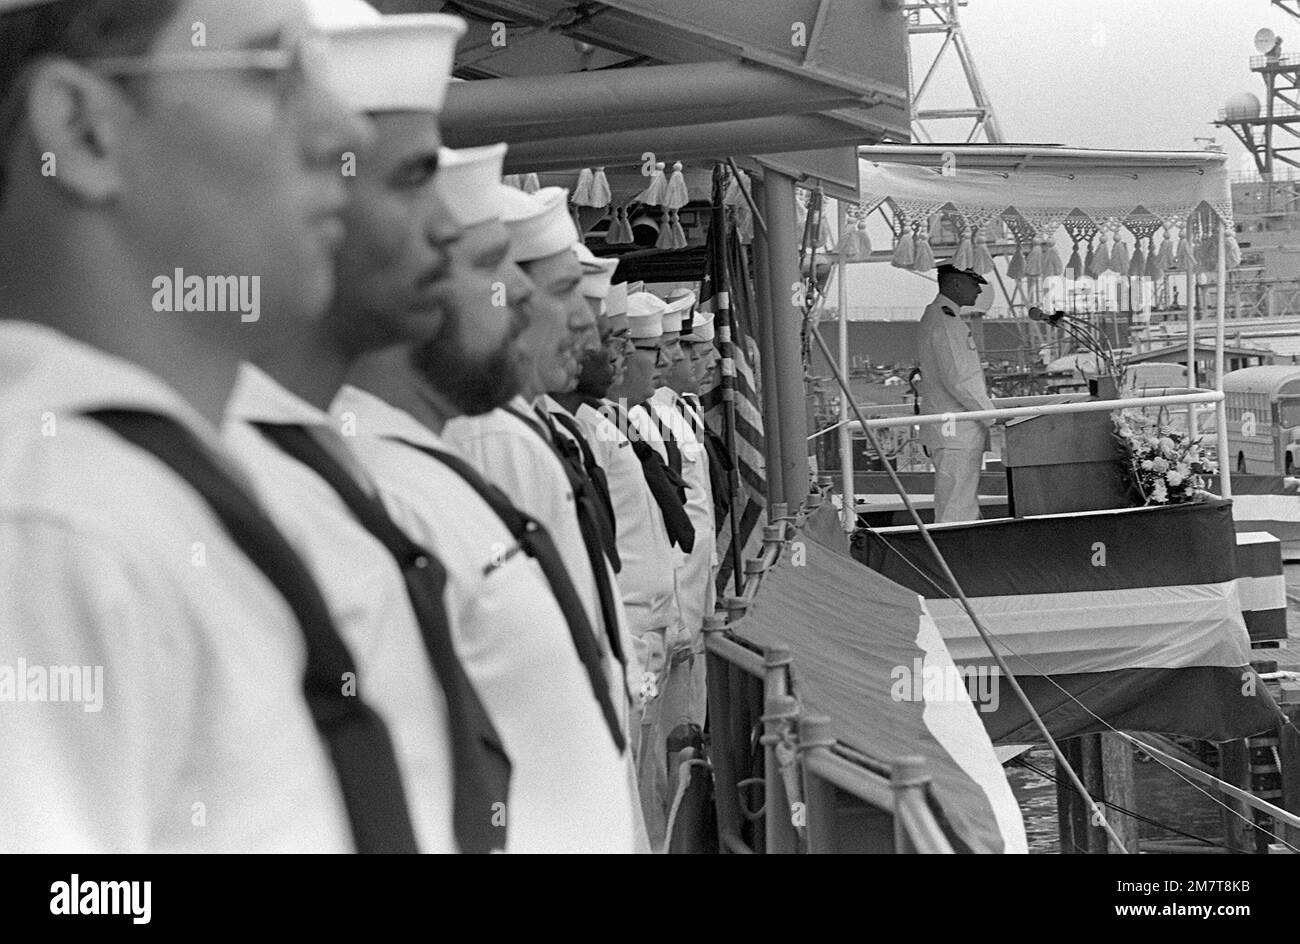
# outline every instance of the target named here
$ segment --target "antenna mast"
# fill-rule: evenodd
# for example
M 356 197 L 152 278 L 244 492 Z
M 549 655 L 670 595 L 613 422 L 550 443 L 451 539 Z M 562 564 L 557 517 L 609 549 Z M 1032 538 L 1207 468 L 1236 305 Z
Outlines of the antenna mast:
M 958 9 L 966 5 L 966 0 L 911 0 L 900 5 L 908 20 L 908 31 L 912 55 L 909 65 L 909 88 L 912 107 L 912 128 L 914 141 L 921 143 L 934 143 L 935 123 L 959 120 L 972 122 L 964 143 L 1003 143 L 1004 139 L 987 93 L 979 77 L 959 20 Z M 922 103 L 940 66 L 951 50 L 957 56 L 972 104 L 945 103 L 948 107 L 923 107 Z M 918 42 L 910 37 L 942 35 L 942 40 L 918 86 L 913 68 L 917 65 Z M 956 136 L 941 134 L 940 141 L 957 141 Z

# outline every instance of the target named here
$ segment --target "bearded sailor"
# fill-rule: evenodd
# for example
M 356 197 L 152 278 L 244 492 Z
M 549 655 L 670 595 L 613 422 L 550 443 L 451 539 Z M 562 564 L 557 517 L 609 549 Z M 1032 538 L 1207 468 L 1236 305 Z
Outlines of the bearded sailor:
M 515 766 L 507 808 L 507 852 L 631 852 L 638 847 L 638 808 L 631 756 L 626 750 L 626 685 L 611 689 L 595 633 L 548 527 L 526 514 L 453 451 L 440 434 L 451 419 L 488 413 L 515 395 L 519 383 L 517 343 L 535 287 L 510 257 L 510 231 L 501 218 L 507 189 L 500 182 L 505 144 L 464 150 L 441 149 L 431 192 L 419 196 L 431 223 L 435 214 L 451 217 L 462 236 L 446 249 L 446 272 L 432 284 L 444 319 L 436 333 L 415 344 L 399 344 L 358 359 L 333 408 L 338 422 L 355 433 L 348 441 L 375 482 L 387 509 L 408 533 L 447 561 L 447 600 L 457 644 Z M 345 294 L 358 311 L 379 314 L 394 289 L 377 280 L 366 292 L 353 285 Z M 382 218 L 351 237 L 360 252 L 376 250 L 393 226 Z

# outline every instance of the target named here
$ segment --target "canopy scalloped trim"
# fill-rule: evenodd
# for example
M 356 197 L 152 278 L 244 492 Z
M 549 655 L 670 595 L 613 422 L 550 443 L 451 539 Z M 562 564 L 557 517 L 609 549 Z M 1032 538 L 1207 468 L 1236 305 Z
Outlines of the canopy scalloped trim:
M 917 230 L 924 230 L 931 215 L 941 212 L 960 221 L 960 228 L 985 227 L 993 220 L 1014 221 L 1012 228 L 1021 243 L 1034 236 L 1055 237 L 1068 218 L 1075 227 L 1094 227 L 1101 233 L 1133 243 L 1176 230 L 1195 245 L 1213 234 L 1207 220 L 1216 218 L 1225 225 L 1234 250 L 1231 192 L 1223 166 L 1157 166 L 1133 172 L 1119 172 L 1101 167 L 1095 172 L 1059 173 L 1049 169 L 1004 171 L 971 169 L 945 174 L 942 169 L 920 164 L 864 161 L 860 162 L 863 207 L 870 211 L 886 203 L 903 219 L 902 238 Z M 896 266 L 915 254 L 905 252 L 895 257 Z M 1228 254 L 1231 260 L 1239 260 L 1239 250 Z
M 1163 225 L 1179 225 L 1205 205 L 1233 230 L 1231 192 L 1223 166 L 1156 166 L 1136 172 L 1120 172 L 1099 166 L 1095 173 L 1080 172 L 1064 173 L 1028 168 L 1011 172 L 959 168 L 947 174 L 940 169 L 920 164 L 862 161 L 859 166 L 863 206 L 873 210 L 886 200 L 910 220 L 926 216 L 942 208 L 957 215 L 969 225 L 980 225 L 1009 212 L 1016 212 L 1038 229 L 1057 226 L 1075 210 L 1105 229 L 1137 214 L 1157 217 Z

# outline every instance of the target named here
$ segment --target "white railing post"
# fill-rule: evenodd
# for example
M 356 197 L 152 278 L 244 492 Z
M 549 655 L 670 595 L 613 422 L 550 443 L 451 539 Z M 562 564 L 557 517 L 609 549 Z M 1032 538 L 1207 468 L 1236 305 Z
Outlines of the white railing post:
M 1187 267 L 1186 278 L 1187 308 L 1187 367 L 1186 380 L 1188 388 L 1196 388 L 1197 382 L 1195 361 L 1196 339 L 1196 285 L 1195 264 L 1193 254 L 1189 253 L 1185 262 Z M 1195 430 L 1195 409 L 1189 405 L 1188 410 L 1188 432 Z
M 1216 355 L 1215 390 L 1222 393 L 1225 362 L 1224 348 L 1225 332 L 1226 278 L 1226 224 L 1220 218 L 1218 228 L 1217 299 L 1216 324 Z M 1220 490 L 1221 498 L 1232 499 L 1230 462 L 1226 423 L 1226 403 L 1222 399 L 1216 404 L 1217 449 L 1219 456 Z M 1196 430 L 1194 426 L 1188 425 L 1189 432 Z
M 851 415 L 851 406 L 848 393 L 841 390 L 840 413 L 839 419 L 842 424 L 838 437 L 842 480 L 842 528 L 847 533 L 852 533 L 857 528 L 855 478 L 855 464 L 852 452 L 852 438 L 847 425 Z M 835 275 L 838 291 L 838 332 L 840 372 L 847 382 L 850 376 L 848 346 L 849 342 L 848 315 L 847 267 L 845 257 L 845 240 L 848 224 L 845 202 L 837 199 L 838 213 L 839 255 Z

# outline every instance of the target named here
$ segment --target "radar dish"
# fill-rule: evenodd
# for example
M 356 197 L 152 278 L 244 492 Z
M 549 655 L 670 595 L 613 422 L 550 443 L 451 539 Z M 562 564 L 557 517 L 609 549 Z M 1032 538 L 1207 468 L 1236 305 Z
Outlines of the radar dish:
M 1262 54 L 1267 53 L 1272 47 L 1277 37 L 1271 29 L 1266 27 L 1258 30 L 1254 38 L 1254 45 L 1257 51 Z
M 1226 101 L 1223 111 L 1223 118 L 1230 121 L 1235 120 L 1251 120 L 1259 118 L 1262 110 L 1262 104 L 1259 98 L 1250 92 L 1241 92 L 1232 96 Z

